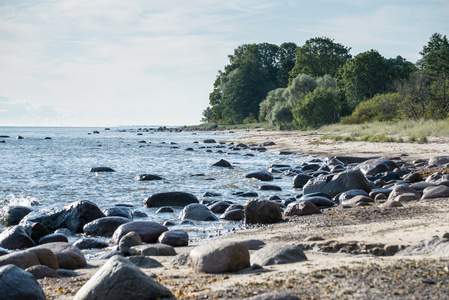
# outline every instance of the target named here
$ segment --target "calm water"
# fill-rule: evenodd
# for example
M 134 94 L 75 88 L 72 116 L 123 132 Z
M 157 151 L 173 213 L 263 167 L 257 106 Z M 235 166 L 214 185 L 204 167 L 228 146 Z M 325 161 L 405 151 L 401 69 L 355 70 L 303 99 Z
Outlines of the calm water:
M 178 216 L 181 209 L 176 209 L 174 214 L 154 214 L 157 209 L 143 207 L 143 200 L 153 193 L 175 191 L 183 191 L 193 193 L 201 202 L 204 191 L 214 192 L 223 195 L 212 199 L 227 200 L 243 204 L 249 199 L 231 195 L 235 192 L 258 192 L 260 198 L 267 198 L 274 195 L 286 198 L 297 193 L 292 187 L 292 177 L 281 178 L 269 183 L 281 186 L 284 191 L 257 191 L 261 181 L 243 178 L 247 172 L 264 169 L 275 163 L 289 164 L 293 166 L 308 160 L 309 156 L 280 156 L 272 152 L 232 151 L 226 148 L 222 149 L 225 153 L 214 153 L 219 149 L 211 148 L 212 154 L 202 147 L 212 147 L 217 144 L 203 144 L 204 139 L 212 138 L 218 141 L 239 137 L 231 134 L 197 133 L 143 132 L 139 136 L 136 128 L 77 128 L 1 127 L 0 134 L 10 138 L 0 137 L 6 143 L 0 143 L 0 205 L 21 205 L 30 206 L 33 200 L 40 204 L 33 209 L 39 209 L 80 200 L 90 200 L 103 209 L 119 204 L 133 204 L 132 210 L 138 210 L 148 214 L 148 220 L 160 222 L 169 221 L 179 223 Z M 214 222 L 198 223 L 194 225 L 177 225 L 173 228 L 187 230 L 192 238 L 208 236 L 226 232 L 234 227 L 242 227 L 237 223 L 220 221 Z M 134 180 L 134 176 L 145 173 L 158 175 L 166 179 L 162 181 L 139 182 Z M 112 167 L 116 172 L 111 173 L 89 173 L 90 168 L 100 166 Z M 233 165 L 234 169 L 219 168 L 210 166 L 221 159 L 225 159 Z M 191 174 L 205 173 L 204 177 L 191 176 Z M 243 156 L 247 153 L 253 153 L 255 157 Z M 190 146 L 195 151 L 186 151 Z M 92 134 L 95 129 L 100 134 Z M 25 139 L 15 139 L 19 135 Z M 204 180 L 212 177 L 216 180 Z

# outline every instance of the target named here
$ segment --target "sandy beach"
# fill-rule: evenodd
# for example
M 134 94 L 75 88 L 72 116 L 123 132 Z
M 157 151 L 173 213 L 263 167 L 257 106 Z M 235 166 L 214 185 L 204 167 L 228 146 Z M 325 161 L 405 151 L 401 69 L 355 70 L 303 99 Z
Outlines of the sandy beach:
M 441 237 L 449 231 L 449 199 L 408 201 L 403 207 L 383 207 L 377 203 L 371 206 L 345 209 L 340 206 L 326 210 L 319 215 L 286 217 L 283 222 L 235 232 L 217 239 L 237 241 L 260 240 L 266 244 L 279 243 L 299 245 L 304 249 L 308 260 L 304 262 L 245 269 L 236 273 L 216 274 L 195 273 L 190 266 L 171 266 L 172 257 L 152 257 L 163 264 L 162 268 L 142 269 L 145 273 L 150 274 L 171 291 L 177 298 L 204 299 L 230 299 L 243 298 L 274 291 L 283 291 L 304 299 L 442 299 L 449 296 L 449 257 L 430 255 L 398 256 L 378 255 L 369 249 L 388 246 L 405 247 L 418 244 L 435 236 Z M 335 156 L 396 157 L 402 154 L 402 160 L 428 159 L 434 156 L 447 155 L 448 138 L 430 138 L 427 144 L 397 143 L 342 142 L 321 140 L 319 135 L 308 132 L 255 131 L 245 132 L 245 137 L 232 141 L 250 144 L 258 144 L 272 140 L 276 145 L 267 147 L 269 151 L 289 150 L 296 153 L 323 156 Z M 97 271 L 104 261 L 89 261 L 88 268 L 77 270 L 80 276 L 71 278 L 47 278 L 39 280 L 49 299 L 72 299 L 81 286 Z M 191 244 L 187 247 L 176 248 L 177 253 L 187 253 L 199 245 L 218 241 L 208 240 Z M 219 140 L 226 140 L 226 135 L 222 135 Z M 351 251 L 356 248 L 366 251 Z

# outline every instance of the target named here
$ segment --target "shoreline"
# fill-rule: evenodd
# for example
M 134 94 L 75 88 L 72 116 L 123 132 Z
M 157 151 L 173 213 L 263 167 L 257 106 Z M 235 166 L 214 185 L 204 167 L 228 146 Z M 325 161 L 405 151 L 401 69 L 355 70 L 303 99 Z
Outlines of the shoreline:
M 282 291 L 308 299 L 342 299 L 401 298 L 439 297 L 440 293 L 447 294 L 449 286 L 446 282 L 437 288 L 420 279 L 416 281 L 413 275 L 432 274 L 427 277 L 434 281 L 441 275 L 448 277 L 449 257 L 430 255 L 404 256 L 381 256 L 368 253 L 356 254 L 339 248 L 335 251 L 323 251 L 324 247 L 330 244 L 343 246 L 355 242 L 358 246 L 379 244 L 404 246 L 415 245 L 434 236 L 441 237 L 449 231 L 449 199 L 411 201 L 399 208 L 382 208 L 378 206 L 343 209 L 339 207 L 329 209 L 319 215 L 285 217 L 283 222 L 239 231 L 209 240 L 192 243 L 188 247 L 175 248 L 178 254 L 187 253 L 197 246 L 220 241 L 262 240 L 265 244 L 280 243 L 310 246 L 305 252 L 309 261 L 290 264 L 269 266 L 262 269 L 246 269 L 235 273 L 217 274 L 196 273 L 189 267 L 170 265 L 172 257 L 161 256 L 153 257 L 165 267 L 153 269 L 142 269 L 146 274 L 150 274 L 180 298 L 232 299 L 249 297 L 266 292 Z M 267 147 L 268 151 L 292 151 L 298 154 L 318 155 L 323 157 L 340 155 L 369 157 L 373 156 L 394 157 L 404 154 L 402 160 L 428 159 L 434 156 L 445 155 L 449 144 L 446 139 L 430 139 L 428 144 L 349 142 L 321 141 L 319 135 L 314 135 L 309 132 L 254 131 L 234 130 L 234 134 L 242 133 L 245 137 L 229 140 L 237 143 L 258 144 L 272 140 L 276 145 Z M 49 299 L 72 299 L 84 282 L 94 274 L 105 261 L 88 261 L 88 268 L 77 270 L 80 276 L 72 278 L 46 279 L 39 280 Z M 388 278 L 388 282 L 377 282 L 376 275 Z M 319 237 L 322 241 L 306 241 L 311 237 Z

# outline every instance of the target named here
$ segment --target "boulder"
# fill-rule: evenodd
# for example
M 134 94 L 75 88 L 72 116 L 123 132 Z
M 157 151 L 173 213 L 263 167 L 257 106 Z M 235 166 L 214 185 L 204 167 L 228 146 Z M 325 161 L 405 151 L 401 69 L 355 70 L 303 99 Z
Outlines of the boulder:
M 129 252 L 131 256 L 135 255 L 146 256 L 175 256 L 176 252 L 173 246 L 168 245 L 164 244 L 146 244 L 142 245 L 139 245 L 130 247 Z
M 423 190 L 423 194 L 422 199 L 430 199 L 441 198 L 445 198 L 449 197 L 449 187 L 444 185 L 437 185 L 439 186 L 428 187 Z M 0 245 L 1 247 L 1 243 Z
M 261 170 L 259 171 L 251 172 L 246 174 L 245 177 L 246 178 L 254 178 L 258 179 L 262 181 L 271 181 L 274 179 L 273 175 L 269 172 L 265 170 Z
M 207 221 L 214 221 L 218 220 L 217 216 L 211 211 L 205 205 L 197 203 L 193 203 L 186 206 L 181 212 L 179 216 L 180 221 L 181 220 L 186 220 Z
M 250 266 L 250 255 L 247 247 L 241 243 L 231 242 L 212 242 L 195 248 L 189 253 L 191 265 L 196 272 L 215 273 L 235 272 L 241 270 Z
M 40 239 L 45 236 L 49 235 L 51 233 L 45 226 L 40 223 L 29 222 L 24 220 L 23 219 L 20 223 L 20 227 L 21 225 L 34 242 L 35 244 L 39 244 Z
M 223 201 L 218 201 L 208 206 L 209 209 L 214 213 L 225 213 L 223 212 L 227 210 L 226 209 L 231 205 L 227 202 Z
M 1 299 L 8 300 L 26 299 L 33 300 L 45 300 L 46 296 L 42 288 L 32 274 L 13 265 L 8 265 L 0 267 L 0 291 Z
M 21 249 L 25 248 L 29 248 L 35 246 L 34 242 L 22 226 L 17 225 L 10 227 L 6 228 L 3 232 L 0 233 L 0 247 L 11 250 Z
M 163 232 L 168 231 L 168 228 L 158 223 L 151 221 L 133 221 L 119 226 L 114 233 L 112 238 L 114 243 L 118 243 L 123 236 L 132 231 L 136 232 L 144 243 L 156 243 L 159 237 Z
M 173 294 L 166 288 L 144 273 L 134 264 L 125 258 L 118 256 L 113 256 L 83 285 L 74 298 L 76 300 L 99 299 L 117 300 L 128 299 L 150 299 L 173 298 Z
M 159 268 L 164 266 L 156 260 L 146 256 L 134 255 L 136 256 L 127 257 L 129 258 L 127 259 L 140 268 L 150 269 L 153 268 Z
M 114 172 L 116 171 L 109 167 L 94 167 L 90 169 L 89 172 Z
M 212 139 L 206 139 L 202 141 L 204 142 L 202 143 L 207 143 L 205 144 L 212 143 L 217 143 L 216 140 Z
M 302 202 L 307 201 L 313 203 L 315 206 L 320 207 L 331 207 L 335 205 L 335 203 L 326 195 L 328 194 L 318 193 L 313 193 L 305 195 L 304 195 L 297 201 Z
M 244 210 L 246 218 L 245 223 L 248 224 L 267 224 L 276 223 L 282 221 L 282 213 L 280 207 L 277 203 L 267 200 L 251 199 L 246 202 Z
M 303 201 L 299 202 L 294 202 L 289 204 L 284 212 L 284 216 L 292 216 L 296 215 L 299 216 L 317 214 L 321 214 L 321 210 L 315 205 L 311 202 L 307 201 Z
M 124 235 L 120 240 L 118 244 L 118 245 L 120 252 L 126 255 L 129 255 L 129 249 L 134 246 L 141 245 L 142 245 L 142 241 L 138 233 L 131 231 Z
M 9 226 L 18 225 L 20 222 L 25 216 L 33 211 L 31 208 L 24 206 L 5 206 L 0 209 L 0 222 L 4 224 L 5 226 Z
M 87 249 L 100 249 L 108 247 L 108 244 L 98 239 L 92 238 L 82 238 L 84 239 L 80 239 L 72 244 L 82 250 Z
M 158 239 L 158 243 L 169 245 L 175 247 L 179 247 L 188 246 L 189 240 L 189 236 L 187 232 L 183 230 L 170 230 L 172 231 L 167 231 L 163 233 L 162 234 Z
M 388 201 L 393 201 L 399 196 L 403 194 L 413 194 L 415 195 L 415 199 L 412 200 L 418 200 L 421 196 L 419 192 L 413 188 L 406 185 L 395 185 L 390 193 L 388 197 Z
M 218 167 L 233 168 L 231 164 L 227 161 L 223 159 L 220 159 L 220 160 L 212 165 L 213 166 Z
M 389 159 L 380 158 L 378 159 L 371 159 L 357 165 L 354 169 L 355 170 L 359 170 L 365 175 L 373 175 L 373 176 L 383 172 L 392 171 L 397 168 L 399 167 L 395 162 Z
M 49 267 L 55 270 L 59 268 L 58 260 L 54 253 L 48 249 L 40 249 L 32 248 L 29 249 L 0 256 L 0 266 L 4 266 L 10 264 L 14 265 L 20 268 L 25 269 L 37 265 L 44 265 Z
M 282 188 L 278 186 L 274 185 L 261 185 L 260 187 L 259 185 L 259 190 L 267 191 L 268 190 L 278 191 L 282 191 Z
M 347 170 L 349 171 L 342 172 L 336 175 L 320 176 L 309 180 L 303 188 L 303 193 L 308 194 L 318 192 L 324 193 L 332 197 L 336 196 L 338 194 L 349 190 L 356 189 L 360 189 L 370 193 L 371 187 L 363 174 L 360 170 Z
M 358 195 L 348 199 L 341 202 L 342 205 L 359 205 L 369 203 L 374 203 L 374 199 L 368 196 L 362 195 Z
M 299 262 L 308 260 L 306 256 L 301 248 L 295 245 L 285 244 L 270 244 L 265 246 L 261 249 L 255 252 L 251 256 L 251 264 L 254 265 L 264 266 L 271 265 L 293 263 Z
M 163 180 L 163 178 L 157 175 L 151 174 L 140 174 L 142 175 L 137 175 L 134 179 L 134 180 L 139 181 L 148 181 Z
M 364 190 L 354 189 L 352 190 L 346 191 L 337 196 L 336 197 L 336 202 L 341 203 L 350 199 L 356 196 L 369 196 L 369 194 Z
M 306 183 L 311 179 L 314 177 L 307 174 L 302 173 L 297 175 L 296 175 L 293 180 L 293 188 L 303 188 Z
M 47 249 L 52 251 L 56 257 L 60 268 L 73 270 L 86 267 L 87 265 L 86 259 L 80 249 L 68 243 L 60 242 L 53 243 L 49 243 L 41 245 L 34 247 L 34 249 Z
M 50 230 L 53 231 L 59 228 L 67 228 L 77 233 L 82 233 L 84 225 L 94 220 L 105 216 L 101 210 L 93 203 L 87 200 L 83 200 L 68 204 L 61 209 L 56 208 L 56 209 L 43 210 L 30 213 L 22 220 L 20 224 L 24 222 L 40 223 Z
M 103 211 L 104 215 L 107 217 L 123 217 L 128 219 L 131 220 L 133 219 L 133 215 L 131 209 L 127 207 L 115 206 L 104 210 Z
M 173 206 L 181 206 L 183 207 L 189 204 L 194 203 L 199 203 L 197 197 L 192 194 L 184 192 L 165 192 L 161 193 L 157 193 L 150 196 L 143 202 L 146 207 L 152 207 Z
M 131 221 L 130 219 L 122 217 L 113 216 L 111 217 L 106 217 L 97 219 L 86 224 L 83 228 L 83 232 L 89 235 L 111 237 L 118 227 Z
M 449 163 L 449 156 L 435 156 L 430 159 L 428 163 L 429 166 L 439 166 L 444 165 L 448 163 Z
M 156 214 L 163 213 L 172 213 L 174 212 L 173 208 L 172 208 L 168 206 L 165 206 L 161 207 L 155 212 Z
M 243 209 L 235 208 L 237 209 L 227 210 L 220 216 L 220 220 L 221 219 L 229 221 L 239 221 L 243 220 L 245 216 L 244 211 Z
M 39 240 L 39 244 L 51 243 L 56 242 L 68 242 L 68 237 L 62 234 L 57 234 L 53 233 L 55 234 L 50 234 L 43 237 Z
M 58 278 L 59 276 L 59 274 L 55 270 L 44 265 L 37 265 L 30 267 L 25 269 L 25 270 L 33 275 L 35 279 L 42 279 L 46 277 L 54 278 Z

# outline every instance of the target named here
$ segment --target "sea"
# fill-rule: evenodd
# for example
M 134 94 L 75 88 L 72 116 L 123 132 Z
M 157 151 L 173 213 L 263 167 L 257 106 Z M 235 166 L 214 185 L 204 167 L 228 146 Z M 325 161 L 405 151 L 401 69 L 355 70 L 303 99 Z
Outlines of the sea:
M 183 208 L 174 206 L 174 213 L 156 213 L 157 208 L 146 208 L 143 203 L 146 198 L 154 193 L 178 191 L 192 193 L 201 201 L 205 200 L 228 201 L 235 203 L 244 204 L 249 198 L 236 196 L 236 192 L 257 192 L 260 199 L 267 199 L 275 195 L 283 199 L 294 197 L 299 193 L 292 188 L 293 177 L 275 173 L 276 179 L 270 183 L 281 187 L 283 191 L 260 191 L 258 186 L 268 183 L 244 177 L 249 172 L 267 169 L 274 164 L 300 165 L 315 157 L 304 155 L 282 155 L 269 151 L 264 152 L 245 150 L 235 151 L 229 142 L 218 142 L 236 140 L 242 136 L 228 131 L 219 132 L 157 131 L 153 126 L 134 127 L 125 126 L 108 128 L 68 127 L 0 127 L 0 207 L 11 205 L 29 206 L 35 210 L 60 207 L 75 201 L 88 200 L 94 203 L 102 210 L 118 205 L 130 205 L 132 210 L 146 213 L 149 216 L 138 220 L 149 220 L 163 223 L 167 221 L 174 223 L 169 229 L 181 229 L 187 231 L 191 240 L 215 237 L 246 228 L 242 222 L 232 222 L 221 220 L 213 222 L 193 222 L 193 224 L 182 224 L 178 217 Z M 142 174 L 155 174 L 164 178 L 159 181 L 136 181 L 135 177 Z M 231 169 L 211 166 L 222 158 L 233 164 Z M 116 172 L 89 172 L 94 167 L 111 167 Z M 211 198 L 202 196 L 207 192 L 212 192 L 220 195 Z M 217 140 L 215 144 L 203 143 L 207 139 Z M 0 230 L 4 230 L 4 225 L 0 225 Z

